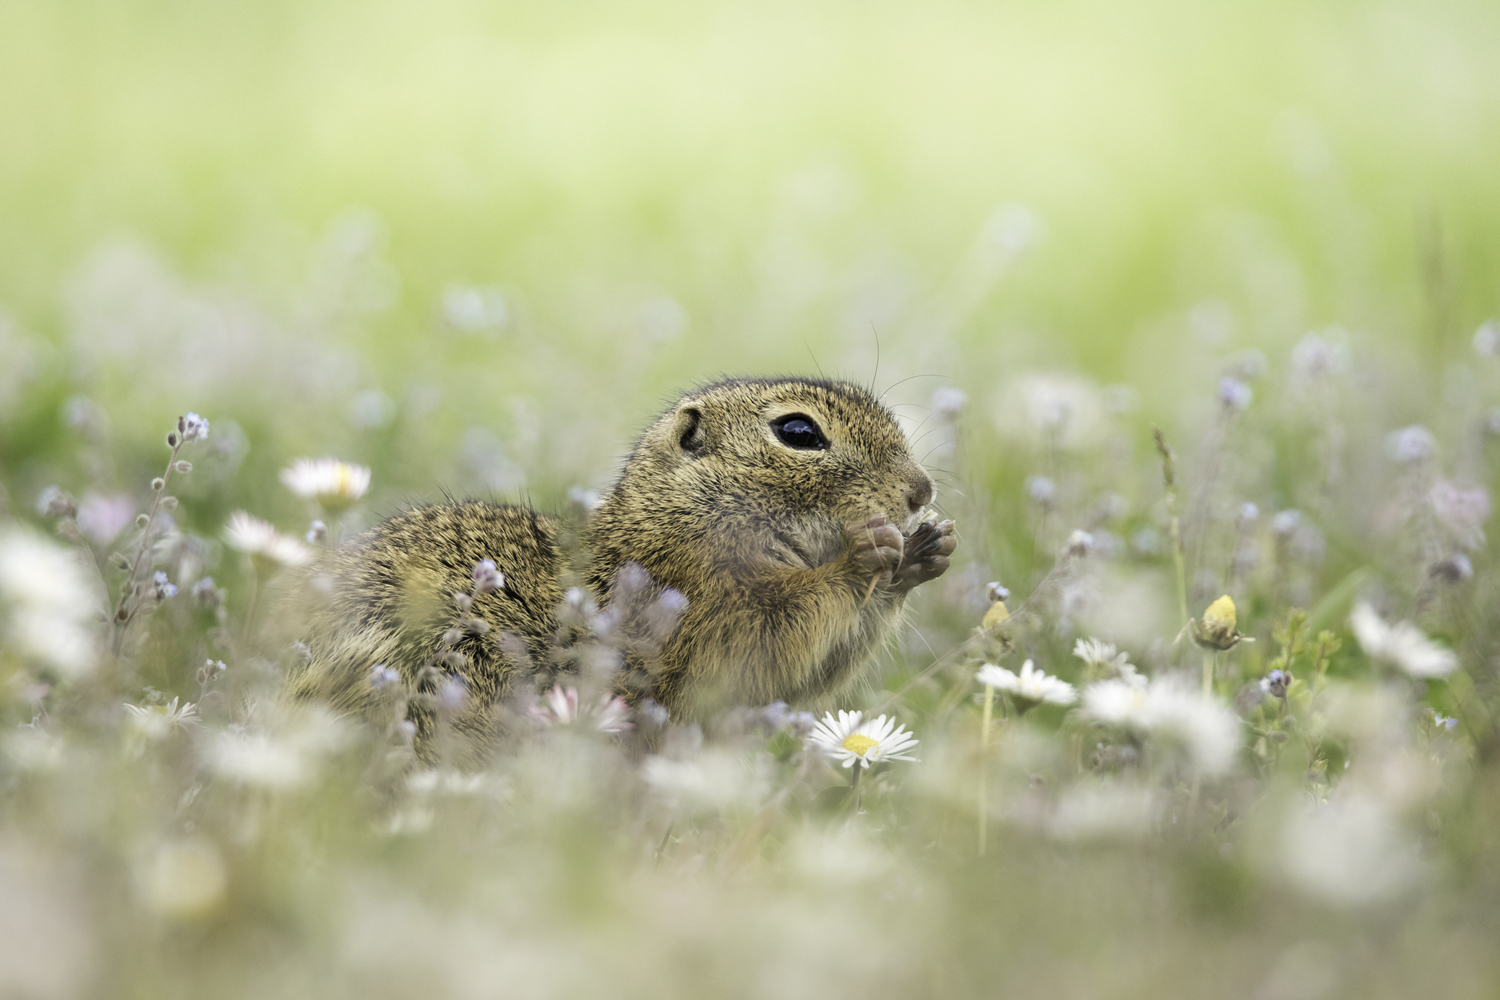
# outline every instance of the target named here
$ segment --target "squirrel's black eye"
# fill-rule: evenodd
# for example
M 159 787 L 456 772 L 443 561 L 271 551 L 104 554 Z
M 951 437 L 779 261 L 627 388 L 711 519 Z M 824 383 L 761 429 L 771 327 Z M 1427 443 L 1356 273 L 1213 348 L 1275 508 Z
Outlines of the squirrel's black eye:
M 791 414 L 776 419 L 771 425 L 776 435 L 781 442 L 792 448 L 802 450 L 822 450 L 828 447 L 829 443 L 816 423 L 808 416 L 801 414 Z

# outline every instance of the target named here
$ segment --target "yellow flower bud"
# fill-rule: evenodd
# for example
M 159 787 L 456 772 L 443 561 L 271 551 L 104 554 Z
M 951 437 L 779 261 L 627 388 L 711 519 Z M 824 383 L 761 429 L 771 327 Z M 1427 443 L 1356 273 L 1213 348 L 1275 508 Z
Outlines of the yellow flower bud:
M 1195 642 L 1202 647 L 1221 651 L 1228 650 L 1241 641 L 1253 641 L 1236 630 L 1236 610 L 1230 595 L 1223 595 L 1208 606 L 1201 619 L 1190 621 L 1190 631 Z
M 1003 601 L 994 601 L 982 619 L 982 627 L 986 632 L 1003 625 L 1010 617 L 1008 609 Z

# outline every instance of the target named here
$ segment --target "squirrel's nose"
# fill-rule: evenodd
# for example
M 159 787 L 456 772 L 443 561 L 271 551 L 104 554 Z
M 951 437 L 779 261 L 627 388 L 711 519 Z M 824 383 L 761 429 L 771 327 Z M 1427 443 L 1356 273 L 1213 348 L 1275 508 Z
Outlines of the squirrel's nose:
M 934 499 L 934 489 L 930 478 L 924 475 L 921 479 L 912 484 L 907 495 L 907 500 L 910 510 L 914 515 Z

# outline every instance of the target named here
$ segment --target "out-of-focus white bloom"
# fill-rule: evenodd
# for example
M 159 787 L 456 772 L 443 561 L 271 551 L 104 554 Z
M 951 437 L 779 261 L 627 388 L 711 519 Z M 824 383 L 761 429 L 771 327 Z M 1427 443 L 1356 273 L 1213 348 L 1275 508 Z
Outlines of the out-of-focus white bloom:
M 327 511 L 342 511 L 357 503 L 368 491 L 371 480 L 371 470 L 367 467 L 344 462 L 335 458 L 327 457 L 318 459 L 300 458 L 295 460 L 290 467 L 281 470 L 279 478 L 283 484 L 300 497 L 313 500 Z
M 1025 480 L 1024 489 L 1028 498 L 1043 506 L 1049 505 L 1055 496 L 1055 485 L 1051 479 L 1043 475 L 1033 474 Z
M 1435 455 L 1437 446 L 1434 436 L 1422 425 L 1411 425 L 1390 433 L 1386 440 L 1387 449 L 1392 459 L 1401 464 L 1410 464 L 1427 460 Z
M 1451 673 L 1459 666 L 1456 654 L 1427 638 L 1415 625 L 1404 621 L 1391 625 L 1386 624 L 1367 602 L 1359 601 L 1348 619 L 1356 637 L 1365 653 L 1372 659 L 1391 664 L 1414 678 L 1442 677 Z
M 66 745 L 62 737 L 34 725 L 28 725 L 15 728 L 0 741 L 0 749 L 5 757 L 20 770 L 46 773 L 58 770 L 64 761 Z
M 952 420 L 960 414 L 967 401 L 967 395 L 962 390 L 955 387 L 945 386 L 935 390 L 931 399 L 930 407 L 942 419 Z
M 1228 410 L 1242 411 L 1247 410 L 1253 401 L 1253 390 L 1248 384 L 1232 377 L 1226 377 L 1220 380 L 1218 388 L 1218 397 L 1220 401 Z
M 27 657 L 35 659 L 69 677 L 78 677 L 93 669 L 97 655 L 95 634 L 91 624 L 97 604 L 89 573 L 76 553 L 62 548 L 31 531 L 14 524 L 0 525 L 0 611 L 4 611 L 4 632 L 10 645 Z
M 441 310 L 445 323 L 454 330 L 465 333 L 478 333 L 503 330 L 509 322 L 509 311 L 504 297 L 498 289 L 491 287 L 479 287 L 459 285 L 452 285 L 444 290 L 441 300 Z
M 837 720 L 830 711 L 816 726 L 811 734 L 811 739 L 830 755 L 843 762 L 843 767 L 850 768 L 858 761 L 870 766 L 884 760 L 917 761 L 906 752 L 920 742 L 893 720 L 882 715 L 873 720 L 864 721 L 862 712 L 848 712 L 840 710 Z
M 1476 331 L 1472 340 L 1473 349 L 1480 355 L 1492 357 L 1500 356 L 1500 321 L 1492 318 L 1480 324 Z
M 1434 514 L 1460 545 L 1470 549 L 1478 549 L 1484 545 L 1485 537 L 1483 526 L 1492 514 L 1491 498 L 1487 490 L 1480 486 L 1465 487 L 1443 479 L 1429 489 L 1428 499 Z
M 1118 678 L 1096 682 L 1084 690 L 1082 709 L 1084 716 L 1092 720 L 1156 738 L 1178 742 L 1184 747 L 1194 768 L 1208 774 L 1222 774 L 1232 767 L 1241 742 L 1241 725 L 1238 719 L 1217 700 L 1171 677 L 1141 683 L 1140 679 Z
M 1150 727 L 1147 721 L 1146 710 L 1150 684 L 1134 684 L 1116 678 L 1099 681 L 1088 686 L 1084 691 L 1082 711 L 1085 716 L 1094 721 L 1137 731 L 1147 731 Z
M 1105 415 L 1102 394 L 1094 383 L 1073 375 L 1036 373 L 1024 376 L 993 397 L 995 404 L 994 416 L 1002 433 L 1026 438 L 1069 451 L 1089 446 L 1099 439 L 1105 426 Z
M 1301 512 L 1295 509 L 1286 509 L 1273 516 L 1271 525 L 1273 533 L 1283 538 L 1291 536 L 1300 527 L 1302 520 Z
M 677 804 L 711 809 L 753 806 L 764 799 L 770 788 L 765 756 L 739 754 L 722 751 L 706 751 L 690 759 L 682 760 L 659 756 L 649 757 L 642 765 L 642 777 L 657 793 Z
M 219 734 L 213 749 L 212 762 L 218 774 L 244 784 L 279 790 L 297 788 L 312 776 L 303 755 L 291 742 L 276 739 L 263 732 L 239 732 L 227 731 Z
M 1023 664 L 1019 674 L 993 664 L 984 664 L 975 676 L 980 682 L 1010 694 L 1013 699 L 1028 706 L 1044 702 L 1062 705 L 1069 705 L 1076 701 L 1077 696 L 1073 686 L 1034 667 L 1033 660 L 1027 659 Z
M 1370 905 L 1394 899 L 1419 879 L 1422 869 L 1416 843 L 1406 835 L 1384 804 L 1368 795 L 1351 795 L 1325 803 L 1308 805 L 1292 814 L 1283 830 L 1279 859 L 1285 873 L 1304 891 L 1330 902 L 1348 906 Z
M 1075 529 L 1065 541 L 1063 548 L 1065 554 L 1071 557 L 1081 557 L 1085 555 L 1096 547 L 1096 539 L 1093 533 L 1080 529 Z
M 315 558 L 314 552 L 301 542 L 279 533 L 270 523 L 255 517 L 243 511 L 235 511 L 231 516 L 225 531 L 225 539 L 231 547 L 255 557 L 281 566 L 298 567 L 312 563 Z
M 382 690 L 392 685 L 399 684 L 401 680 L 399 672 L 384 664 L 377 664 L 372 668 L 368 678 L 371 686 L 378 690 Z
M 587 489 L 577 485 L 568 487 L 567 494 L 569 502 L 579 505 L 586 511 L 591 513 L 599 508 L 602 500 L 599 490 Z
M 536 705 L 529 710 L 532 717 L 550 725 L 566 725 L 579 721 L 592 721 L 593 726 L 598 732 L 613 733 L 633 729 L 628 702 L 606 691 L 592 710 L 585 709 L 580 712 L 578 690 L 574 687 L 553 686 L 545 695 L 546 706 Z
M 314 776 L 321 759 L 341 747 L 348 735 L 344 725 L 335 717 L 322 711 L 308 711 L 294 718 L 279 719 L 276 731 L 259 728 L 232 727 L 214 735 L 206 747 L 209 763 L 221 776 L 243 784 L 274 790 L 292 790 L 307 784 Z
M 1092 667 L 1123 674 L 1128 667 L 1133 675 L 1134 670 L 1128 662 L 1128 653 L 1118 652 L 1115 645 L 1092 637 L 1076 640 L 1073 655 Z
M 1305 381 L 1313 381 L 1339 374 L 1346 368 L 1348 357 L 1347 346 L 1341 341 L 1346 332 L 1341 328 L 1335 327 L 1321 333 L 1315 332 L 1306 334 L 1293 349 L 1291 359 L 1294 376 Z
M 174 730 L 191 728 L 199 723 L 196 705 L 192 703 L 184 703 L 179 706 L 179 699 L 175 697 L 165 705 L 138 706 L 133 704 L 126 704 L 128 729 L 132 734 L 150 742 L 160 741 L 171 734 Z
M 108 546 L 134 520 L 136 509 L 135 503 L 130 497 L 125 495 L 106 497 L 91 493 L 85 495 L 79 505 L 76 517 L 79 530 L 85 537 L 98 546 Z
M 160 846 L 139 874 L 139 885 L 147 905 L 156 912 L 171 919 L 186 920 L 208 915 L 223 900 L 228 882 L 228 875 L 222 857 L 212 841 L 204 837 L 196 836 L 187 839 L 169 842 Z
M 1047 833 L 1060 840 L 1077 841 L 1139 836 L 1148 833 L 1160 812 L 1160 797 L 1150 789 L 1116 783 L 1079 785 L 1061 793 L 1046 824 Z

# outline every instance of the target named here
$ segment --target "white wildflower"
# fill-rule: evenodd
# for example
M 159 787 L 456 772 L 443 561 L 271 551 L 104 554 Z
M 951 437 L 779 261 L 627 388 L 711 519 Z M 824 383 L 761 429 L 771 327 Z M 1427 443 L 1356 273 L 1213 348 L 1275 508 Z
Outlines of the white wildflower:
M 1053 704 L 1066 705 L 1072 704 L 1077 698 L 1074 686 L 1035 668 L 1032 660 L 1026 659 L 1019 674 L 993 664 L 984 664 L 975 676 L 982 683 L 1007 693 L 1019 703 L 1027 707 L 1044 702 Z
M 337 512 L 347 509 L 364 497 L 370 486 L 371 470 L 367 467 L 344 462 L 334 458 L 298 458 L 289 467 L 282 470 L 279 478 L 292 492 L 305 499 L 313 500 L 326 510 Z
M 532 707 L 530 711 L 531 716 L 549 725 L 567 725 L 579 721 L 591 721 L 594 729 L 606 733 L 614 733 L 633 729 L 633 724 L 630 720 L 630 706 L 620 697 L 605 691 L 592 710 L 585 708 L 580 711 L 578 690 L 574 687 L 553 686 L 545 695 L 546 706 L 538 705 Z
M 1390 433 L 1386 440 L 1387 449 L 1392 459 L 1401 464 L 1411 464 L 1423 461 L 1435 455 L 1437 446 L 1434 436 L 1422 425 L 1411 425 Z
M 1241 742 L 1240 721 L 1216 699 L 1172 678 L 1146 681 L 1138 676 L 1130 679 L 1120 678 L 1101 681 L 1091 685 L 1084 691 L 1082 711 L 1086 718 L 1143 735 L 1178 743 L 1185 749 L 1193 768 L 1204 773 L 1217 774 L 1227 772 L 1232 766 Z
M 919 743 L 903 726 L 898 726 L 884 715 L 869 721 L 863 721 L 863 713 L 841 711 L 836 719 L 830 711 L 816 726 L 811 734 L 811 739 L 830 755 L 843 762 L 843 767 L 850 768 L 858 761 L 870 766 L 883 760 L 918 760 L 905 753 Z
M 0 611 L 6 612 L 1 627 L 11 647 L 71 678 L 90 672 L 96 661 L 96 638 L 91 623 L 98 604 L 90 576 L 77 553 L 62 548 L 28 529 L 12 524 L 0 526 Z
M 1387 805 L 1367 795 L 1353 795 L 1324 803 L 1311 804 L 1293 813 L 1284 828 L 1279 856 L 1284 872 L 1307 893 L 1339 905 L 1360 906 L 1383 902 L 1398 896 L 1420 878 L 1422 867 L 1416 842 L 1401 829 Z
M 125 704 L 129 732 L 149 742 L 157 742 L 167 737 L 175 730 L 191 728 L 199 723 L 196 705 L 192 703 L 184 703 L 179 706 L 179 699 L 175 697 L 165 705 L 138 706 L 133 704 Z
M 320 711 L 308 711 L 297 718 L 276 720 L 279 724 L 276 730 L 235 726 L 216 734 L 206 747 L 210 765 L 222 776 L 242 784 L 274 790 L 291 790 L 304 786 L 313 778 L 321 759 L 339 748 L 347 740 L 347 730 L 334 716 Z
M 1128 653 L 1117 652 L 1116 645 L 1092 638 L 1076 640 L 1073 655 L 1095 669 L 1110 671 L 1120 675 L 1134 674 L 1134 667 L 1128 663 Z
M 297 567 L 308 565 L 315 560 L 315 553 L 301 542 L 279 533 L 270 523 L 255 517 L 243 511 L 232 512 L 225 534 L 226 540 L 231 547 L 274 565 Z
M 1350 614 L 1350 624 L 1363 650 L 1371 659 L 1391 664 L 1414 678 L 1442 677 L 1451 673 L 1459 666 L 1456 654 L 1427 638 L 1415 625 L 1404 621 L 1391 625 L 1386 624 L 1367 602 L 1359 601 Z

